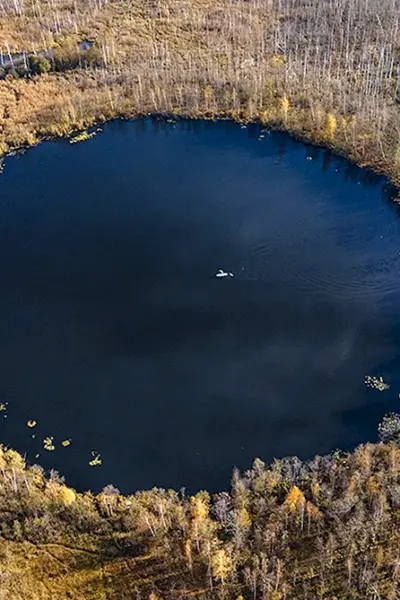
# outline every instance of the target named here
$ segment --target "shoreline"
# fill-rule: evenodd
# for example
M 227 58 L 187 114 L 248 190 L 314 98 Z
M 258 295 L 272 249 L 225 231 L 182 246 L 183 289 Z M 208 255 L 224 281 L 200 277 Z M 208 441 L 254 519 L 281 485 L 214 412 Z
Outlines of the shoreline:
M 211 122 L 228 121 L 242 125 L 258 125 L 267 129 L 272 132 L 284 133 L 297 142 L 309 145 L 324 150 L 329 150 L 335 155 L 362 169 L 366 169 L 386 179 L 396 192 L 396 196 L 391 199 L 396 204 L 400 204 L 400 174 L 394 174 L 390 168 L 386 168 L 380 161 L 368 160 L 361 161 L 356 156 L 340 146 L 319 139 L 305 130 L 291 129 L 275 119 L 267 122 L 260 116 L 250 119 L 227 112 L 216 115 L 204 113 L 158 112 L 135 112 L 137 113 L 118 114 L 101 119 L 95 119 L 82 125 L 77 124 L 68 131 L 38 138 L 31 144 L 26 143 L 12 148 L 0 155 L 0 173 L 1 173 L 4 160 L 17 154 L 26 152 L 47 141 L 69 140 L 87 131 L 114 121 L 131 121 L 148 118 L 167 122 L 172 119 L 176 121 L 206 121 Z
M 168 119 L 231 120 L 240 124 L 258 123 L 263 127 L 288 134 L 296 141 L 328 150 L 351 163 L 384 177 L 397 192 L 394 204 L 400 204 L 400 125 L 399 2 L 348 0 L 298 2 L 294 0 L 65 0 L 61 2 L 4 0 L 0 20 L 0 63 L 9 58 L 13 69 L 0 80 L 0 163 L 12 153 L 23 152 L 43 142 L 68 138 L 115 119 L 129 120 L 144 117 Z M 100 494 L 75 492 L 55 471 L 46 474 L 39 465 L 28 465 L 19 453 L 0 445 L 0 597 L 9 600 L 258 600 L 394 600 L 400 596 L 400 417 L 391 416 L 379 427 L 379 437 L 388 443 L 366 443 L 344 453 L 339 451 L 304 462 L 295 457 L 279 459 L 266 466 L 259 458 L 245 474 L 234 471 L 230 490 L 212 496 L 204 490 L 188 498 L 185 493 L 155 488 L 125 496 L 110 484 Z M 12 60 L 22 53 L 26 57 L 50 57 L 21 73 Z
M 397 572 L 400 516 L 397 488 L 400 482 L 400 448 L 393 442 L 360 445 L 349 453 L 335 452 L 304 463 L 295 457 L 276 460 L 269 466 L 257 459 L 243 475 L 234 470 L 231 490 L 210 496 L 205 490 L 191 496 L 160 488 L 123 495 L 111 484 L 98 494 L 75 492 L 54 470 L 47 476 L 38 465 L 29 466 L 18 452 L 0 445 L 0 557 L 0 577 L 7 600 L 36 600 L 39 589 L 41 600 L 68 598 L 75 600 L 103 600 L 107 598 L 137 598 L 141 600 L 214 600 L 262 598 L 273 600 L 300 600 L 308 598 L 374 598 L 369 593 L 371 582 L 382 598 L 396 598 L 399 582 L 392 572 Z M 366 564 L 377 566 L 364 581 Z M 352 579 L 347 576 L 350 556 Z M 263 595 L 269 588 L 274 594 Z

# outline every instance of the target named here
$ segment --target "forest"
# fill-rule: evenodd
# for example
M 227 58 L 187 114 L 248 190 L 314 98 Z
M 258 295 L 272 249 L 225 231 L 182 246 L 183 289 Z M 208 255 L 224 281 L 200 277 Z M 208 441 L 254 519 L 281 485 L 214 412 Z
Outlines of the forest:
M 337 452 L 304 463 L 295 457 L 276 460 L 269 467 L 257 458 L 251 469 L 243 474 L 233 471 L 231 491 L 211 495 L 203 490 L 190 497 L 183 489 L 179 492 L 156 488 L 125 497 L 111 484 L 97 494 L 76 492 L 53 470 L 47 477 L 39 465 L 28 466 L 20 454 L 2 446 L 0 452 L 0 598 L 10 600 L 96 599 L 175 600 L 224 600 L 363 600 L 398 599 L 400 591 L 400 416 L 388 415 L 380 426 L 380 443 L 361 445 L 350 453 Z
M 151 113 L 202 118 L 230 118 L 240 121 L 259 121 L 272 128 L 287 130 L 297 137 L 330 147 L 360 164 L 385 173 L 396 183 L 400 178 L 400 120 L 398 108 L 400 79 L 399 54 L 399 0 L 205 0 L 0 0 L 0 154 L 34 144 L 45 138 L 64 135 L 114 117 L 127 118 Z

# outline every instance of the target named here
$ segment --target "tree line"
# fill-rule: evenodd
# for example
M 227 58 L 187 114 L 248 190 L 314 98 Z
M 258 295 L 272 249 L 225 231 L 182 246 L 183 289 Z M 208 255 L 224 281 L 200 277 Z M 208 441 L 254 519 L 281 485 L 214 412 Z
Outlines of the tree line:
M 244 475 L 234 470 L 231 491 L 211 495 L 203 490 L 190 497 L 181 492 L 156 488 L 125 497 L 111 484 L 97 494 L 76 492 L 54 471 L 47 477 L 38 465 L 29 466 L 16 451 L 0 447 L 0 585 L 7 600 L 61 597 L 82 598 L 134 598 L 138 600 L 230 599 L 241 600 L 337 600 L 345 598 L 365 600 L 397 599 L 400 592 L 400 416 L 388 415 L 379 428 L 382 443 L 361 445 L 350 453 L 337 452 L 304 463 L 295 457 L 276 460 L 268 467 L 258 458 Z

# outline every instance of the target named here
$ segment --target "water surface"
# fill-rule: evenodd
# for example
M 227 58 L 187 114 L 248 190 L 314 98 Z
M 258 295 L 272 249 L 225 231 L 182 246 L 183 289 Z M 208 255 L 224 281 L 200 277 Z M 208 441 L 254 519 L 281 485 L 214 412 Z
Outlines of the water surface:
M 227 487 L 233 465 L 248 468 L 256 455 L 267 461 L 293 453 L 305 458 L 375 438 L 376 424 L 385 412 L 399 408 L 400 237 L 398 216 L 385 181 L 325 152 L 293 141 L 287 135 L 263 133 L 257 125 L 245 129 L 232 123 L 182 122 L 175 124 L 142 120 L 134 122 L 112 122 L 92 140 L 74 146 L 65 141 L 46 143 L 20 157 L 8 158 L 0 182 L 0 402 L 8 402 L 8 413 L 0 413 L 0 439 L 45 465 L 66 475 L 69 483 L 83 490 L 112 483 L 125 492 L 155 486 L 220 489 Z M 365 374 L 383 376 L 391 388 L 381 393 L 364 386 Z M 54 436 L 55 452 L 45 452 L 41 443 L 45 436 Z M 102 466 L 88 467 L 92 449 L 102 454 Z M 215 279 L 218 268 L 234 272 L 235 278 Z M 71 437 L 71 447 L 62 448 L 59 441 Z M 39 423 L 32 431 L 25 424 L 30 418 Z

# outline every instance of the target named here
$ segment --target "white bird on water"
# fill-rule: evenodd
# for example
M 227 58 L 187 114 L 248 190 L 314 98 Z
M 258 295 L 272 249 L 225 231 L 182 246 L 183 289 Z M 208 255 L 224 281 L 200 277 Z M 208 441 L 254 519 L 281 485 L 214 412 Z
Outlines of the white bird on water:
M 226 272 L 221 269 L 220 268 L 218 272 L 215 276 L 215 277 L 220 278 L 224 278 L 229 277 L 233 278 L 234 276 L 234 274 L 230 272 Z

